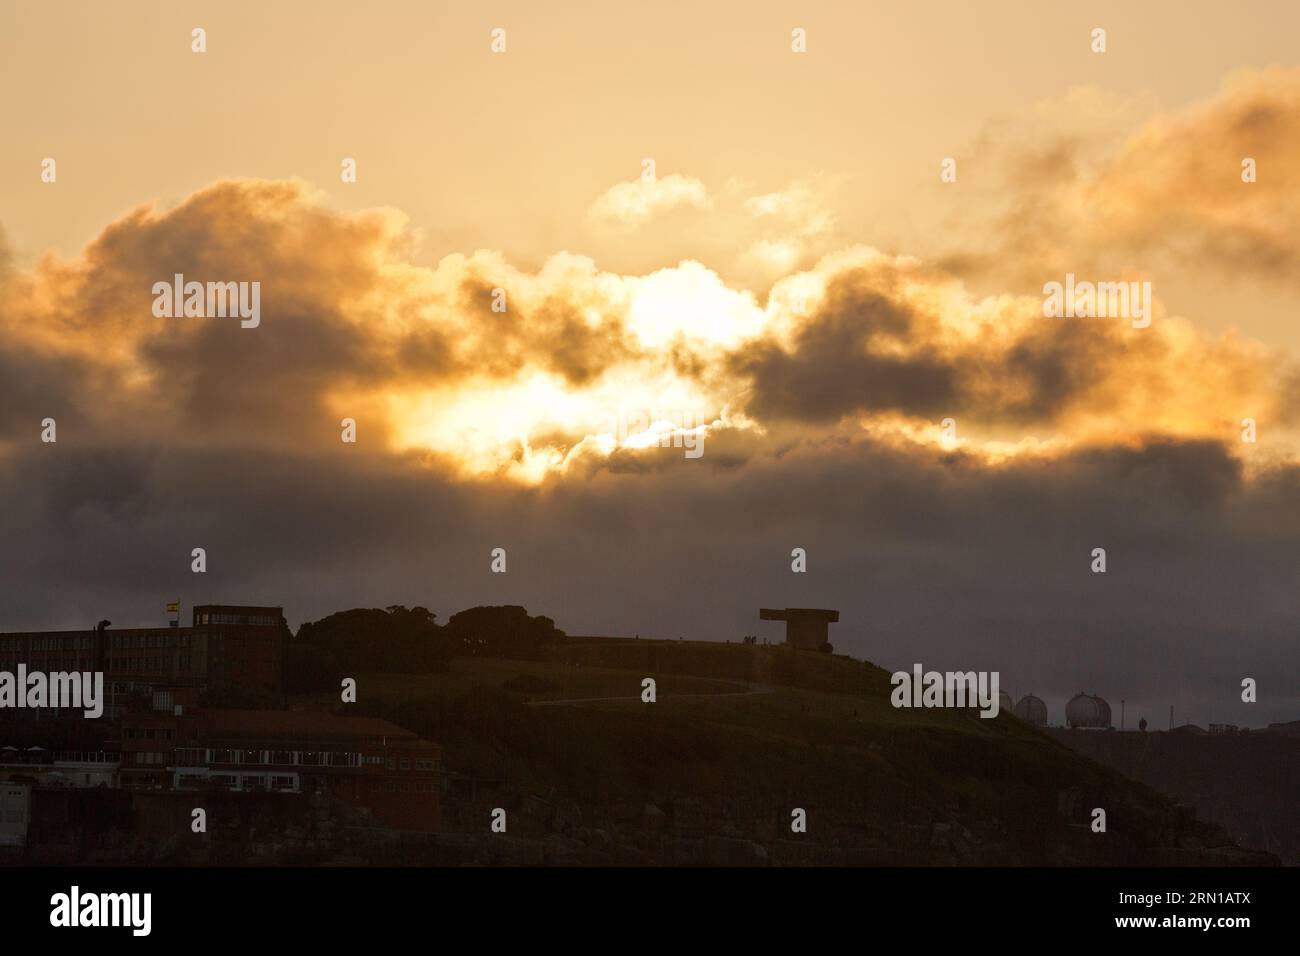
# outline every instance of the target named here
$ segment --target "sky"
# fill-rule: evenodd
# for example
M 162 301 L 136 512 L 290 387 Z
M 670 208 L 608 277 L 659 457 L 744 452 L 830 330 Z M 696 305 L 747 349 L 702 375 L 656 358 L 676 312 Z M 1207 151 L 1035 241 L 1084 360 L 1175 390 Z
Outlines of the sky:
M 835 649 L 891 668 L 998 669 L 1005 689 L 1043 696 L 1055 721 L 1078 690 L 1126 701 L 1127 720 L 1263 723 L 1300 718 L 1296 596 L 1300 582 L 1300 84 L 1294 3 L 665 4 L 631 14 L 608 4 L 0 3 L 0 58 L 6 65 L 0 157 L 0 629 L 159 624 L 166 601 L 281 604 L 293 625 L 345 607 L 425 604 L 445 618 L 475 603 L 521 603 L 572 633 L 780 640 L 780 625 L 758 623 L 759 606 L 835 607 Z M 180 273 L 189 281 L 260 283 L 260 320 L 158 314 L 156 286 Z M 1045 316 L 1047 283 L 1150 282 L 1151 318 Z M 1240 702 L 1245 677 L 1259 682 L 1258 702 Z M 191 572 L 192 548 L 207 550 L 207 572 Z M 507 572 L 491 572 L 492 549 L 505 548 Z M 792 549 L 805 549 L 807 572 L 792 572 Z

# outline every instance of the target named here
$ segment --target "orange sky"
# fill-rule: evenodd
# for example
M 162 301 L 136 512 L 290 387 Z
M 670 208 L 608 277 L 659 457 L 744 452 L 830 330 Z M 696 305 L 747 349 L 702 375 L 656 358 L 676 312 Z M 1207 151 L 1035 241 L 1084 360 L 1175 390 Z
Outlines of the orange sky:
M 896 12 L 767 6 L 660 9 L 634 32 L 593 5 L 561 19 L 524 6 L 477 13 L 420 6 L 379 9 L 162 5 L 151 19 L 57 4 L 6 6 L 5 58 L 41 83 L 11 103 L 0 210 L 16 281 L 9 293 L 13 334 L 46 351 L 102 362 L 141 401 L 160 383 L 151 343 L 197 332 L 138 321 L 141 303 L 124 272 L 151 286 L 163 243 L 179 230 L 200 263 L 251 277 L 273 266 L 268 309 L 306 296 L 369 346 L 387 373 L 317 375 L 315 396 L 332 415 L 361 415 L 389 450 L 429 450 L 469 475 L 506 474 L 530 482 L 663 433 L 663 415 L 691 415 L 712 433 L 773 438 L 788 410 L 755 390 L 755 355 L 792 359 L 792 375 L 809 375 L 826 305 L 845 283 L 884 297 L 910 316 L 904 339 L 870 332 L 853 341 L 875 363 L 850 374 L 917 373 L 938 362 L 952 381 L 920 403 L 905 396 L 848 396 L 813 416 L 818 429 L 848 417 L 881 439 L 934 442 L 943 416 L 962 421 L 959 444 L 988 458 L 1159 434 L 1229 440 L 1248 416 L 1267 429 L 1269 461 L 1292 454 L 1300 219 L 1300 71 L 1279 65 L 1278 30 L 1242 29 L 1250 11 L 1198 16 L 1169 43 L 1164 16 L 1102 5 L 1083 14 L 1019 4 Z M 1160 320 L 1151 331 L 1052 329 L 1038 312 L 1044 284 L 1070 272 L 1088 280 L 1150 279 Z M 397 358 L 423 336 L 439 336 L 454 375 L 428 376 Z M 1067 395 L 1043 404 L 1046 360 L 1094 367 Z M 614 435 L 600 424 L 628 408 L 645 411 L 647 428 Z M 481 314 L 495 287 L 511 297 L 508 317 Z M 211 186 L 235 176 L 295 182 L 293 186 Z M 476 356 L 509 340 L 507 362 L 475 368 Z M 265 251 L 261 260 L 235 254 L 231 228 Z M 1107 52 L 1090 51 L 1089 23 L 1107 28 Z M 190 52 L 191 26 L 207 30 L 208 53 Z M 790 52 L 792 27 L 808 31 L 808 53 Z M 489 52 L 493 26 L 507 29 L 506 54 Z M 357 159 L 357 183 L 340 182 L 341 158 Z M 1259 182 L 1241 183 L 1242 157 L 1258 162 Z M 940 183 L 939 162 L 957 159 L 957 182 Z M 40 161 L 57 160 L 58 182 L 40 182 Z M 327 269 L 329 286 L 287 288 Z
M 172 203 L 225 176 L 302 177 L 326 191 L 328 203 L 344 211 L 391 204 L 423 232 L 419 261 L 488 247 L 531 269 L 559 250 L 592 255 L 603 270 L 641 274 L 695 256 L 733 281 L 760 287 L 774 277 L 742 255 L 752 226 L 683 220 L 611 239 L 585 215 L 599 192 L 639 174 L 642 157 L 655 157 L 660 174 L 697 178 L 713 195 L 771 193 L 812 181 L 835 222 L 798 264 L 838 243 L 864 242 L 889 252 L 927 257 L 968 253 L 983 244 L 983 229 L 959 237 L 964 248 L 948 248 L 948 225 L 983 225 L 989 192 L 1003 196 L 1014 150 L 1081 133 L 1112 154 L 1144 122 L 1214 97 L 1232 71 L 1294 65 L 1300 8 L 1280 2 L 1089 3 L 1086 8 L 1033 2 L 876 4 L 668 3 L 632 20 L 604 3 L 533 4 L 133 3 L 129 15 L 107 6 L 74 2 L 24 3 L 0 3 L 0 49 L 9 77 L 0 168 L 0 220 L 21 263 L 52 247 L 73 256 L 108 222 L 142 202 Z M 1171 309 L 1214 331 L 1235 327 L 1264 340 L 1297 347 L 1296 288 L 1261 287 L 1238 273 L 1223 277 L 1200 263 L 1160 273 L 1159 287 Z M 961 161 L 961 188 L 941 190 L 934 170 L 944 155 Z M 60 162 L 58 189 L 43 188 L 36 173 L 46 155 Z M 345 188 L 337 177 L 343 155 L 359 159 L 360 181 Z M 1274 168 L 1264 167 L 1257 192 L 1276 187 L 1288 154 L 1280 151 Z M 189 31 L 200 24 L 209 32 L 208 53 L 190 54 Z M 1108 52 L 1090 53 L 1088 31 L 1099 24 L 1108 30 Z M 507 28 L 508 54 L 489 55 L 489 29 Z M 808 30 L 808 54 L 790 54 L 790 30 Z M 1178 197 L 1211 188 L 1201 181 L 1168 184 Z

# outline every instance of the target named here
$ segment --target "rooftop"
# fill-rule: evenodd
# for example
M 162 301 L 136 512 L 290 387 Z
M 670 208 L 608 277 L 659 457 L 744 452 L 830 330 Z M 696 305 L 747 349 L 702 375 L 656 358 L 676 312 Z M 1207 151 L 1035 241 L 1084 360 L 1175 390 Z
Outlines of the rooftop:
M 262 737 L 302 738 L 306 737 L 363 739 L 384 737 L 413 741 L 419 739 L 416 734 L 382 719 L 371 717 L 349 717 L 319 712 L 303 711 L 216 709 L 196 714 L 205 721 L 212 734 L 246 735 Z

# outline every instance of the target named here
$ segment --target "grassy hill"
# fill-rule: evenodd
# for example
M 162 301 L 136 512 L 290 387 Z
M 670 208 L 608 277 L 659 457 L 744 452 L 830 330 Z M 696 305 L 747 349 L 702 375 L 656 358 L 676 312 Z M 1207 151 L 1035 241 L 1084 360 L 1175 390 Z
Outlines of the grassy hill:
M 446 673 L 414 676 L 361 674 L 357 709 L 392 720 L 440 743 L 457 783 L 443 801 L 447 829 L 484 841 L 470 860 L 497 859 L 514 840 L 521 860 L 581 863 L 1152 864 L 1271 863 L 1274 858 L 1239 849 L 1217 828 L 1197 821 L 1166 798 L 1078 754 L 1004 713 L 995 719 L 947 709 L 899 710 L 889 704 L 889 674 L 869 663 L 775 646 L 604 638 L 569 638 L 550 647 L 542 661 L 457 657 Z M 509 811 L 509 841 L 486 836 L 488 813 L 497 805 Z M 1092 808 L 1106 809 L 1107 833 L 1091 832 Z M 791 833 L 792 809 L 807 811 L 807 833 Z M 657 681 L 657 702 L 640 701 L 645 676 Z

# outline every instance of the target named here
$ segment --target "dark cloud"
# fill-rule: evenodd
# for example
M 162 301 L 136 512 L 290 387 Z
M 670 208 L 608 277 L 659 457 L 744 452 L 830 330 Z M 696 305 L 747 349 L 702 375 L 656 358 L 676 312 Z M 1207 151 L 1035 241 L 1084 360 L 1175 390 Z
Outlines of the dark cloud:
M 1180 714 L 1249 723 L 1293 718 L 1300 703 L 1292 598 L 1300 582 L 1293 546 L 1300 531 L 1300 471 L 1286 467 L 1247 483 L 1234 459 L 1213 443 L 1159 441 L 1131 448 L 1085 450 L 1054 461 L 1024 461 L 992 471 L 967 456 L 902 450 L 859 441 L 748 459 L 745 467 L 721 468 L 665 448 L 661 467 L 530 488 L 452 482 L 413 459 L 125 449 L 97 453 L 27 448 L 0 466 L 0 491 L 12 516 L 6 535 L 0 612 L 7 628 L 82 625 L 105 615 L 121 623 L 154 621 L 166 600 L 282 602 L 294 623 L 353 605 L 426 604 L 444 616 L 476 603 L 522 603 L 571 631 L 733 639 L 750 632 L 780 638 L 755 620 L 758 606 L 830 606 L 845 612 L 832 637 L 839 650 L 895 667 L 923 664 L 998 669 L 1017 692 L 1033 689 L 1055 706 L 1080 688 L 1126 699 L 1154 720 L 1172 702 Z M 1253 711 L 1235 702 L 1241 676 L 1259 678 L 1264 693 Z M 202 578 L 189 572 L 189 551 L 207 547 L 210 571 Z M 499 545 L 509 552 L 508 574 L 489 573 L 489 552 Z M 808 549 L 809 574 L 790 573 L 790 549 Z M 1090 573 L 1091 551 L 1106 548 L 1109 572 Z
M 896 290 L 880 291 L 881 273 L 874 269 L 839 274 L 829 286 L 825 302 L 797 331 L 789 348 L 771 338 L 737 351 L 730 359 L 733 371 L 753 383 L 746 410 L 764 420 L 796 420 L 826 424 L 848 415 L 887 411 L 915 417 L 972 416 L 985 422 L 1050 423 L 1081 401 L 1105 401 L 1096 392 L 1112 376 L 1112 366 L 1139 355 L 1147 346 L 1124 342 L 1113 328 L 1093 323 L 1051 321 L 1022 314 L 1007 322 L 1008 336 L 991 341 L 954 342 L 955 334 Z
M 581 314 L 579 303 L 554 293 L 535 303 L 505 296 L 506 311 L 493 311 L 494 289 L 510 289 L 509 277 L 473 276 L 462 283 L 461 308 L 480 328 L 477 349 L 465 355 L 465 373 L 489 374 L 508 380 L 529 365 L 555 373 L 571 385 L 584 386 L 599 378 L 609 367 L 643 356 L 628 333 L 620 316 L 603 306 L 594 322 Z
M 749 346 L 731 358 L 735 370 L 753 380 L 754 392 L 748 408 L 762 419 L 796 418 L 816 422 L 833 422 L 852 411 L 896 410 L 917 414 L 929 414 L 954 409 L 957 389 L 956 371 L 951 364 L 925 349 L 901 357 L 873 352 L 873 345 L 880 339 L 908 338 L 916 329 L 921 318 L 902 304 L 874 290 L 855 285 L 849 277 L 841 277 L 828 291 L 827 304 L 798 331 L 791 352 L 772 342 Z

